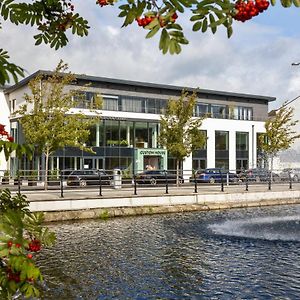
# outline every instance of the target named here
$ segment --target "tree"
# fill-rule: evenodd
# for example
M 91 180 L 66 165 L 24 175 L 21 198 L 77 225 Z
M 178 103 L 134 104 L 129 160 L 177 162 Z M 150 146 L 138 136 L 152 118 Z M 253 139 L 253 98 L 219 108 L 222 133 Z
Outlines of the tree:
M 272 176 L 273 164 L 274 157 L 281 151 L 286 150 L 291 146 L 296 139 L 300 138 L 300 134 L 293 130 L 293 128 L 298 122 L 298 120 L 294 121 L 293 118 L 294 109 L 291 107 L 287 107 L 285 104 L 275 111 L 275 115 L 269 117 L 265 124 L 266 133 L 259 136 L 260 146 L 264 156 L 270 161 L 271 176 Z
M 136 22 L 138 26 L 143 27 L 147 32 L 146 38 L 151 38 L 160 31 L 159 49 L 164 53 L 177 54 L 181 52 L 181 46 L 189 43 L 184 35 L 183 28 L 180 23 L 178 14 L 184 14 L 191 15 L 190 19 L 193 31 L 197 31 L 206 32 L 209 28 L 214 35 L 220 25 L 226 28 L 228 38 L 233 34 L 233 21 L 240 21 L 244 22 L 256 16 L 266 10 L 270 4 L 269 0 L 166 0 L 162 1 L 156 0 L 127 0 L 121 2 L 119 17 L 124 18 L 123 27 L 124 27 Z M 88 21 L 75 12 L 75 7 L 70 0 L 34 0 L 30 3 L 13 0 L 0 0 L 0 15 L 4 21 L 8 21 L 16 25 L 23 24 L 36 27 L 39 33 L 34 36 L 36 46 L 42 43 L 48 44 L 53 48 L 57 49 L 66 45 L 68 41 L 66 34 L 68 30 L 82 37 L 88 35 Z M 4 49 L 0 49 L 0 85 L 10 81 L 11 75 L 16 82 L 19 76 L 24 76 L 24 69 L 10 62 L 8 53 Z M 300 6 L 300 0 L 281 0 L 282 7 Z M 119 1 L 115 0 L 96 0 L 96 4 L 102 7 L 109 5 L 114 5 Z M 272 5 L 275 5 L 276 0 L 270 0 Z
M 0 298 L 5 300 L 16 299 L 15 295 L 20 294 L 27 298 L 35 298 L 40 296 L 39 288 L 43 278 L 39 268 L 35 264 L 34 257 L 36 252 L 39 252 L 43 247 L 52 246 L 55 240 L 55 234 L 49 231 L 48 228 L 42 226 L 43 218 L 43 213 L 33 213 L 28 210 L 29 203 L 24 195 L 18 194 L 13 197 L 8 188 L 0 192 Z
M 64 73 L 69 67 L 61 61 L 51 75 L 40 74 L 30 81 L 28 84 L 32 94 L 24 94 L 25 104 L 21 106 L 15 113 L 20 119 L 26 142 L 34 145 L 38 153 L 45 155 L 45 189 L 47 189 L 48 165 L 49 157 L 53 152 L 66 146 L 80 147 L 80 149 L 91 150 L 85 147 L 84 143 L 88 138 L 90 132 L 89 128 L 99 120 L 99 115 L 95 113 L 94 117 L 89 119 L 80 111 L 75 113 L 70 110 L 76 106 L 75 98 L 79 93 L 75 90 L 67 90 L 67 86 L 73 83 L 76 79 L 74 75 L 70 73 Z M 101 105 L 100 101 L 97 105 Z
M 22 144 L 15 143 L 13 138 L 5 129 L 5 125 L 1 124 L 0 125 L 0 154 L 3 150 L 5 157 L 5 159 L 8 160 L 11 154 L 15 152 L 17 158 L 22 158 L 23 155 L 27 155 L 30 159 L 32 157 L 32 153 L 33 149 L 31 145 Z
M 187 92 L 183 91 L 181 95 L 178 99 L 169 99 L 165 113 L 161 116 L 160 123 L 160 128 L 159 143 L 166 148 L 171 155 L 176 158 L 176 165 L 177 181 L 178 179 L 180 162 L 181 162 L 194 151 L 203 147 L 206 142 L 206 137 L 203 132 L 200 130 L 204 117 L 193 117 L 194 108 L 196 103 L 197 97 L 196 93 L 190 94 Z

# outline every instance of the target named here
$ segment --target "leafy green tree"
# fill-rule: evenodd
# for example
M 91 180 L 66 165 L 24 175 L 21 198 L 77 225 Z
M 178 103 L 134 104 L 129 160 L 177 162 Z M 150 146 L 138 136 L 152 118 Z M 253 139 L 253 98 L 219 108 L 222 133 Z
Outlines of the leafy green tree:
M 280 151 L 287 150 L 293 144 L 296 139 L 300 138 L 300 134 L 294 131 L 294 127 L 298 122 L 298 120 L 293 120 L 294 108 L 284 105 L 277 110 L 276 110 L 274 115 L 270 116 L 265 125 L 266 133 L 259 136 L 260 147 L 264 155 L 270 162 L 271 175 L 272 177 L 273 163 L 274 158 Z
M 181 46 L 189 43 L 184 35 L 183 28 L 180 24 L 180 16 L 183 14 L 189 15 L 193 31 L 198 31 L 205 32 L 210 29 L 214 35 L 220 25 L 226 28 L 228 38 L 232 35 L 234 21 L 240 21 L 244 22 L 267 10 L 270 3 L 269 0 L 236 0 L 151 0 L 127 0 L 120 1 L 119 12 L 119 17 L 124 18 L 123 27 L 135 23 L 139 26 L 143 27 L 147 32 L 146 38 L 150 38 L 160 32 L 159 49 L 164 53 L 177 54 L 181 52 Z M 36 46 L 42 43 L 48 44 L 53 48 L 57 49 L 64 46 L 69 42 L 66 33 L 68 30 L 79 36 L 87 36 L 89 27 L 88 21 L 81 17 L 76 11 L 75 7 L 70 0 L 34 0 L 30 3 L 13 0 L 0 0 L 0 14 L 2 18 L 1 22 L 7 21 L 16 25 L 23 24 L 37 28 L 38 33 L 34 37 Z M 24 69 L 10 62 L 8 53 L 4 49 L 0 49 L 0 85 L 10 81 L 10 75 L 16 81 L 18 76 L 24 76 Z M 283 7 L 300 6 L 300 0 L 281 0 L 280 2 Z M 109 5 L 116 5 L 117 0 L 96 0 L 96 4 L 102 7 Z M 272 5 L 275 5 L 276 0 L 270 0 Z
M 3 150 L 5 157 L 5 159 L 8 160 L 11 154 L 15 152 L 17 158 L 22 158 L 23 155 L 27 155 L 30 159 L 32 157 L 33 149 L 34 148 L 30 145 L 26 145 L 26 144 L 22 145 L 17 143 L 15 143 L 13 138 L 5 129 L 5 125 L 1 124 L 0 125 L 0 154 Z
M 29 87 L 32 93 L 24 95 L 25 103 L 14 113 L 20 119 L 26 142 L 34 145 L 37 152 L 45 155 L 45 189 L 47 189 L 48 169 L 49 156 L 55 151 L 66 146 L 78 147 L 91 152 L 90 148 L 85 147 L 84 142 L 88 139 L 90 132 L 90 127 L 99 121 L 99 115 L 95 113 L 94 118 L 88 118 L 81 111 L 75 112 L 70 110 L 76 106 L 75 100 L 78 95 L 77 90 L 69 90 L 70 86 L 76 79 L 74 75 L 70 73 L 65 73 L 68 66 L 61 61 L 55 70 L 51 75 L 39 74 L 29 82 Z
M 160 123 L 160 128 L 159 143 L 166 148 L 171 155 L 176 158 L 176 165 L 177 179 L 178 181 L 179 170 L 179 166 L 182 161 L 194 151 L 203 147 L 206 142 L 206 137 L 200 129 L 203 121 L 205 117 L 192 117 L 197 99 L 197 93 L 189 94 L 187 92 L 183 91 L 181 95 L 178 99 L 169 99 L 165 113 L 161 116 Z
M 0 189 L 0 298 L 5 300 L 14 299 L 18 293 L 27 298 L 39 297 L 40 293 L 39 288 L 43 278 L 39 268 L 36 266 L 34 257 L 36 252 L 39 252 L 43 247 L 52 246 L 55 241 L 55 235 L 46 228 L 42 226 L 43 218 L 43 213 L 31 213 L 28 208 L 29 203 L 24 195 L 19 194 L 12 196 L 9 188 L 2 191 Z

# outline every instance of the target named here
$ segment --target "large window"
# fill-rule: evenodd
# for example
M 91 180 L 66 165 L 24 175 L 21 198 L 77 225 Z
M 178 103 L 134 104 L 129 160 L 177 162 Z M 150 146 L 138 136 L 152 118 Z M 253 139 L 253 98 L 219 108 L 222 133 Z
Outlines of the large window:
M 211 105 L 211 114 L 213 118 L 226 118 L 226 106 L 224 105 Z
M 229 150 L 229 132 L 225 131 L 215 131 L 215 150 Z
M 223 159 L 216 159 L 215 162 L 215 167 L 218 168 L 228 171 L 226 170 L 229 170 L 229 159 L 225 159 L 225 158 Z
M 103 96 L 103 110 L 118 111 L 119 109 L 118 110 L 119 105 L 119 101 L 117 96 L 110 96 L 107 95 Z
M 253 120 L 253 108 L 249 107 L 243 107 L 239 106 L 234 108 L 234 119 L 243 120 Z
M 196 117 L 200 117 L 205 115 L 208 114 L 208 104 L 198 103 L 195 105 L 194 116 Z
M 248 151 L 249 147 L 249 136 L 248 132 L 236 132 L 236 150 L 239 151 Z

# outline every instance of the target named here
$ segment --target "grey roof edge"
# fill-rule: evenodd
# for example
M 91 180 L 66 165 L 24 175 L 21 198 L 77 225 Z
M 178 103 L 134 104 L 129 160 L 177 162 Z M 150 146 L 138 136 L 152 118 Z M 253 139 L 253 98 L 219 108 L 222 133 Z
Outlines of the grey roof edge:
M 198 91 L 201 93 L 215 95 L 243 98 L 262 100 L 270 102 L 275 101 L 277 97 L 266 96 L 251 94 L 232 92 L 212 90 L 207 89 L 187 87 L 171 85 L 143 82 L 130 80 L 118 79 L 81 74 L 75 74 L 76 78 L 87 81 L 101 82 L 105 82 L 115 84 L 119 84 L 135 86 L 161 89 L 170 90 L 183 91 L 181 90 L 192 91 Z M 22 80 L 16 84 L 5 89 L 4 92 L 7 94 L 12 92 L 22 86 L 27 84 L 30 80 L 40 74 L 50 75 L 53 72 L 45 70 L 38 70 L 32 74 Z

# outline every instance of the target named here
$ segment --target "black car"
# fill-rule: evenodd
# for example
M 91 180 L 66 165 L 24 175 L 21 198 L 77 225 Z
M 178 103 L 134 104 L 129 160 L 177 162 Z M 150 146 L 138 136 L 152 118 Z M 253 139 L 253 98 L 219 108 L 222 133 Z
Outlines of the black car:
M 87 186 L 88 185 L 99 185 L 100 183 L 100 178 L 101 180 L 101 184 L 110 185 L 113 178 L 113 177 L 102 170 L 90 169 L 83 169 L 81 170 L 75 170 L 71 172 L 67 179 L 67 185 L 71 186 L 73 185 L 77 185 L 83 187 Z
M 177 178 L 176 174 L 168 172 L 166 172 L 162 170 L 147 170 L 143 172 L 136 175 L 136 182 L 139 184 L 151 184 L 149 185 L 165 184 L 168 180 L 168 183 L 176 183 L 176 178 Z M 179 185 L 180 184 L 184 183 L 184 180 L 182 176 L 179 176 L 178 181 Z
M 271 178 L 272 175 L 272 181 L 276 182 L 280 181 L 280 179 L 279 175 L 267 169 L 261 168 L 253 168 L 240 173 L 241 179 L 242 177 L 244 181 L 247 178 L 248 181 L 256 181 L 254 182 L 269 181 Z
M 215 182 L 219 182 L 223 181 L 224 183 L 227 182 L 227 177 L 229 181 L 230 182 L 234 182 L 234 183 L 239 181 L 239 178 L 237 174 L 218 168 L 207 168 L 205 169 L 196 171 L 195 176 L 196 181 L 200 183 L 207 183 L 214 184 Z M 191 181 L 194 181 L 194 178 L 191 178 Z

